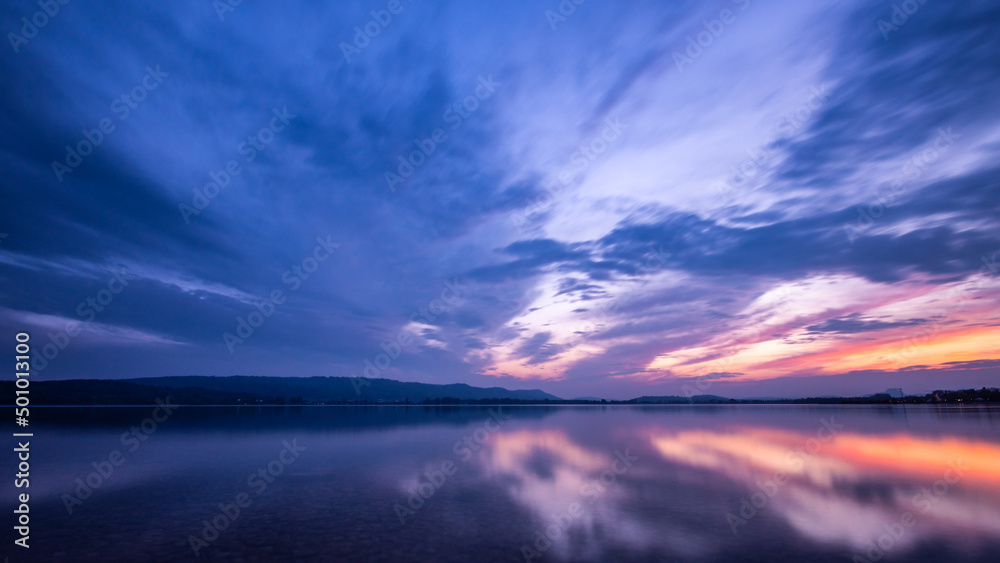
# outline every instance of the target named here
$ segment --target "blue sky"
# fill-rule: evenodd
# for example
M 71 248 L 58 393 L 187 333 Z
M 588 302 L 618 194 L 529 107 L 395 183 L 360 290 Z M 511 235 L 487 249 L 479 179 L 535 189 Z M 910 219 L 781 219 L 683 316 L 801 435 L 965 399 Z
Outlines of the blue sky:
M 1000 8 L 989 2 L 600 2 L 403 2 L 240 4 L 227 10 L 212 2 L 69 4 L 42 19 L 39 4 L 18 0 L 4 4 L 2 67 L 0 274 L 0 312 L 5 338 L 28 329 L 39 352 L 52 345 L 34 367 L 40 379 L 215 374 L 375 376 L 414 381 L 541 388 L 562 396 L 682 395 L 687 390 L 733 396 L 868 393 L 899 386 L 913 392 L 1000 382 L 996 253 L 1000 251 L 1000 126 Z

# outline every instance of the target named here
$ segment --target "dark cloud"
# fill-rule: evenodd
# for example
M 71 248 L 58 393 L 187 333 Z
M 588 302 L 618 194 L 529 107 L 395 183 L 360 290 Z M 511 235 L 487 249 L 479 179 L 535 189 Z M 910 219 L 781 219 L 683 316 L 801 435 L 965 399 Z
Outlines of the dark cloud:
M 564 350 L 563 346 L 551 343 L 550 340 L 553 335 L 549 332 L 539 332 L 526 339 L 516 348 L 515 353 L 516 357 L 521 358 L 527 358 L 527 364 L 532 365 L 542 363 L 555 358 Z
M 1000 114 L 1000 86 L 992 69 L 1000 67 L 1000 52 L 993 28 L 1000 19 L 1000 7 L 988 0 L 961 4 L 929 3 L 921 5 L 920 17 L 913 17 L 887 40 L 876 29 L 876 21 L 891 18 L 892 2 L 865 3 L 843 23 L 841 43 L 826 69 L 826 78 L 836 85 L 806 134 L 797 136 L 786 148 L 790 154 L 781 173 L 784 179 L 820 188 L 855 174 L 862 166 L 875 160 L 908 154 L 933 139 L 940 127 L 952 127 L 958 132 L 967 134 L 995 121 Z
M 853 313 L 846 316 L 828 319 L 821 323 L 805 327 L 812 334 L 825 333 L 852 334 L 883 330 L 900 327 L 920 325 L 930 322 L 926 319 L 910 319 L 902 321 L 895 321 L 887 322 L 863 317 L 860 313 Z

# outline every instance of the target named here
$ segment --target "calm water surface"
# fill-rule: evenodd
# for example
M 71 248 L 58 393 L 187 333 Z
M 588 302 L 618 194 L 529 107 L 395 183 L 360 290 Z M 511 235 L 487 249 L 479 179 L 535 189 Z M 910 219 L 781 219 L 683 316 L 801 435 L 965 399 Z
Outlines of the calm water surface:
M 996 561 L 1000 548 L 1000 409 L 985 407 L 705 407 L 491 407 L 422 407 L 180 408 L 168 416 L 151 408 L 33 408 L 30 551 L 6 545 L 0 553 L 12 561 L 770 561 Z M 10 516 L 15 492 L 11 478 L 2 484 L 3 510 Z

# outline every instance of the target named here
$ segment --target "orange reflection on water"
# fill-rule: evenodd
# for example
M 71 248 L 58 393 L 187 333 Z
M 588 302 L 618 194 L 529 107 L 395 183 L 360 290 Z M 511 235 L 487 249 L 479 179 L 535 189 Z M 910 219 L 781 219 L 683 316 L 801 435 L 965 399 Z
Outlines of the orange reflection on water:
M 724 432 L 690 431 L 652 437 L 653 445 L 664 457 L 695 466 L 718 469 L 725 472 L 747 468 L 782 470 L 791 474 L 807 472 L 805 461 L 821 466 L 829 473 L 844 476 L 870 475 L 876 472 L 915 477 L 940 477 L 958 461 L 968 468 L 963 470 L 963 480 L 1000 485 L 1000 445 L 953 437 L 923 438 L 907 435 L 874 436 L 840 432 L 825 442 L 817 436 L 757 427 L 742 427 Z
M 877 437 L 850 434 L 841 436 L 831 445 L 831 455 L 847 460 L 853 464 L 868 469 L 900 474 L 918 474 L 928 477 L 939 478 L 960 460 L 967 468 L 963 470 L 963 480 L 969 482 L 1000 485 L 1000 446 L 984 442 L 976 442 L 950 437 L 935 439 L 923 439 L 908 435 L 896 435 Z
M 745 492 L 744 500 L 758 493 L 758 500 L 767 499 L 761 510 L 774 511 L 804 535 L 820 541 L 847 544 L 859 549 L 881 533 L 884 525 L 899 521 L 902 513 L 912 512 L 923 533 L 1000 537 L 1000 445 L 956 437 L 927 438 L 909 435 L 866 435 L 840 430 L 831 434 L 830 427 L 817 421 L 815 431 L 799 433 L 762 427 L 739 426 L 720 431 L 700 430 L 674 432 L 654 431 L 649 438 L 655 450 L 669 462 L 710 470 L 738 483 Z M 910 533 L 899 545 L 913 545 L 921 536 Z
M 790 474 L 801 474 L 810 471 L 813 478 L 820 478 L 828 482 L 831 475 L 851 473 L 852 468 L 834 459 L 824 459 L 820 465 L 813 465 L 808 468 L 802 463 L 803 455 L 795 451 L 797 447 L 805 448 L 805 437 L 791 432 L 765 428 L 743 428 L 736 431 L 718 432 L 704 430 L 690 431 L 669 435 L 652 436 L 652 442 L 656 450 L 666 458 L 694 466 L 717 470 L 737 477 L 749 471 L 783 471 Z

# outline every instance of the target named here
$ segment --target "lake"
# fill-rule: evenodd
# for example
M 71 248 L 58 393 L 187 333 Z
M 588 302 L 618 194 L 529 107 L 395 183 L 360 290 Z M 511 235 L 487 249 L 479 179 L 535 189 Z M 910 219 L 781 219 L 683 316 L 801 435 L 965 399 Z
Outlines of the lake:
M 984 406 L 758 406 L 542 407 L 201 407 L 37 408 L 31 413 L 35 436 L 30 439 L 30 551 L 8 544 L 0 554 L 13 561 L 684 561 L 995 561 L 1000 549 L 1000 408 Z M 17 491 L 11 479 L 3 479 L 2 502 L 9 523 Z

